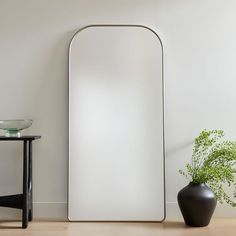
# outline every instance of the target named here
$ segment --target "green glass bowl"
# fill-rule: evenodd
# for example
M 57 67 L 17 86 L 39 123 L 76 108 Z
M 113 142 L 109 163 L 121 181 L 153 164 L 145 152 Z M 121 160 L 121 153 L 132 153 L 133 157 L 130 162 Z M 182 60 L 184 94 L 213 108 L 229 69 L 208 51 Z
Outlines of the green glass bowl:
M 32 125 L 33 121 L 34 120 L 28 119 L 24 119 L 26 120 L 0 120 L 0 129 L 4 130 L 5 132 L 5 136 L 8 137 L 20 137 L 21 135 L 20 131 L 22 131 L 24 129 L 28 128 Z

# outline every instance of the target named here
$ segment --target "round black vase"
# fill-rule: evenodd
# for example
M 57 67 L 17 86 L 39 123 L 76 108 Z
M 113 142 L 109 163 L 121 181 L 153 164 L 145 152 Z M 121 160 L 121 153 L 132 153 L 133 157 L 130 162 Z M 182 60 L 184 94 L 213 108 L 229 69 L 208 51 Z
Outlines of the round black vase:
M 181 190 L 179 191 L 177 199 L 178 199 L 178 203 L 186 225 L 192 226 L 195 227 L 201 227 L 206 226 L 208 225 L 210 221 L 216 206 L 217 201 L 213 192 L 206 184 L 202 183 L 203 184 L 197 184 L 191 183 L 185 187 Z

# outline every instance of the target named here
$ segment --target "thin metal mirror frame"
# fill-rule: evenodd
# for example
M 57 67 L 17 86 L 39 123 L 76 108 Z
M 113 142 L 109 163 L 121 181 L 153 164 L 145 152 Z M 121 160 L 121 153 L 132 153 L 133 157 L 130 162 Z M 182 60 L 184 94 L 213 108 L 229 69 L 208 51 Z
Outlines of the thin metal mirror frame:
M 163 188 L 164 194 L 164 216 L 162 220 L 158 221 L 120 221 L 108 220 L 104 221 L 100 220 L 96 221 L 93 220 L 89 221 L 82 221 L 78 220 L 78 222 L 138 222 L 142 223 L 155 222 L 159 223 L 163 222 L 166 218 L 166 183 L 165 172 L 166 174 L 165 165 L 165 114 L 165 99 L 164 101 L 165 95 L 164 73 L 164 50 L 163 43 L 159 35 L 152 29 L 148 27 L 143 25 L 129 24 L 91 24 L 93 25 L 88 25 L 84 27 L 83 27 L 76 31 L 71 40 L 69 46 L 69 99 L 69 112 L 68 110 L 69 117 L 68 124 L 69 122 L 68 129 L 68 149 L 69 155 L 68 166 L 67 195 L 68 202 L 67 207 L 67 217 L 69 221 L 69 184 L 70 162 L 70 111 L 70 100 L 71 102 L 70 95 L 70 90 L 71 70 L 70 72 L 71 66 L 71 50 L 73 42 L 75 38 L 80 32 L 89 28 L 96 27 L 131 27 L 142 28 L 146 29 L 150 31 L 156 36 L 159 41 L 160 42 L 162 55 L 161 54 L 162 62 L 162 109 L 163 131 L 163 170 L 164 190 Z

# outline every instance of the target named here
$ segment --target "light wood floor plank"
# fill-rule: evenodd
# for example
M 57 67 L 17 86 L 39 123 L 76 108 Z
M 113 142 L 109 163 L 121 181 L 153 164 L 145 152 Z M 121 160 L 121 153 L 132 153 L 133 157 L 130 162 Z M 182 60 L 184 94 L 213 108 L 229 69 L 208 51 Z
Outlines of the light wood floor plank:
M 40 222 L 34 221 L 30 223 L 27 229 L 20 229 L 21 222 L 0 222 L 0 236 L 236 236 L 236 219 L 213 219 L 209 226 L 200 228 L 196 228 L 186 227 L 183 222 L 175 222 L 153 223 L 88 223 L 66 222 Z

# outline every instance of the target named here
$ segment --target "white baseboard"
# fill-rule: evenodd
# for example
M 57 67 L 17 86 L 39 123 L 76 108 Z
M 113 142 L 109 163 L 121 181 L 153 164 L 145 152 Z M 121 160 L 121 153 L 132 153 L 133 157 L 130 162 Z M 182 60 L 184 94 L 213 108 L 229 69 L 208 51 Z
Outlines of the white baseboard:
M 34 210 L 33 215 L 35 220 L 68 220 L 67 213 L 67 202 L 36 202 L 33 204 Z
M 34 202 L 33 205 L 33 218 L 36 220 L 52 220 L 59 221 L 64 220 L 62 221 L 68 220 L 67 217 L 67 202 Z M 0 220 L 21 220 L 22 215 L 22 211 L 18 209 L 0 207 Z
M 181 212 L 180 213 L 179 208 L 177 202 L 167 202 L 166 205 L 166 220 L 168 220 L 172 221 L 182 219 Z
M 33 207 L 34 207 L 33 216 L 35 220 L 39 220 L 66 221 L 68 220 L 67 215 L 67 202 L 34 202 Z M 183 219 L 178 206 L 177 202 L 167 202 L 166 207 L 166 220 L 173 221 L 177 220 L 181 220 Z M 216 218 L 231 218 L 236 217 L 236 209 L 225 205 L 218 204 L 214 214 L 213 217 Z M 0 220 L 21 220 L 22 212 L 21 210 L 1 207 L 0 210 Z
M 1 207 L 0 208 L 0 220 L 20 220 L 22 216 L 22 211 L 18 209 L 9 208 Z
M 213 216 L 213 218 L 235 218 L 236 216 L 236 209 L 227 205 L 225 205 L 217 204 L 217 206 Z M 166 220 L 174 221 L 175 220 L 181 220 L 183 219 L 180 211 L 177 202 L 167 202 L 166 205 Z

